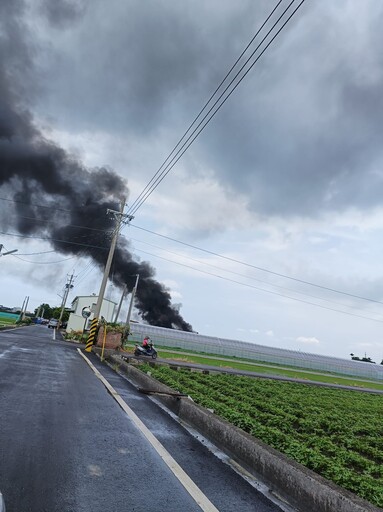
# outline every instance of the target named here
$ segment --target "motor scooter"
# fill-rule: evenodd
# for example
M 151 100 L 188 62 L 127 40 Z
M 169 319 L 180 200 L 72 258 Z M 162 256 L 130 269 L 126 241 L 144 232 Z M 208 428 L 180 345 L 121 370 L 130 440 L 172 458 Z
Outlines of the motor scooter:
M 135 345 L 134 355 L 137 356 L 145 356 L 150 357 L 154 359 L 156 359 L 158 354 L 157 353 L 156 349 L 154 348 L 153 343 L 149 343 L 147 347 L 147 348 L 137 345 Z

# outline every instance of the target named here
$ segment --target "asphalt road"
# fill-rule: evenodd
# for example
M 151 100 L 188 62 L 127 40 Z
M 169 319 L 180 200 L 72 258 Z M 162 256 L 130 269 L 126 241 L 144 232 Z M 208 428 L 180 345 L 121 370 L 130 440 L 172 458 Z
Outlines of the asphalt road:
M 78 352 L 77 347 L 66 342 L 52 339 L 53 331 L 42 325 L 0 332 L 0 488 L 6 501 L 7 512 L 142 512 L 189 512 L 200 511 L 201 507 L 165 462 L 163 457 L 147 440 L 129 416 L 122 409 Z M 280 512 L 281 508 L 271 502 L 183 427 L 149 398 L 141 394 L 127 381 L 90 354 L 86 355 L 118 393 L 213 505 L 210 510 L 245 512 Z

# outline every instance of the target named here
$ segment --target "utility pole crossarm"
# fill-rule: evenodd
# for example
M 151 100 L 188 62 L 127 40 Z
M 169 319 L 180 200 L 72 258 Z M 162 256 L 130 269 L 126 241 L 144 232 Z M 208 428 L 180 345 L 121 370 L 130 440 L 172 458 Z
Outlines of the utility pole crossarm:
M 3 247 L 4 248 L 3 244 L 0 244 L 0 257 L 3 256 L 10 255 L 8 254 L 13 254 L 18 251 L 18 249 L 10 250 L 12 251 L 2 252 Z

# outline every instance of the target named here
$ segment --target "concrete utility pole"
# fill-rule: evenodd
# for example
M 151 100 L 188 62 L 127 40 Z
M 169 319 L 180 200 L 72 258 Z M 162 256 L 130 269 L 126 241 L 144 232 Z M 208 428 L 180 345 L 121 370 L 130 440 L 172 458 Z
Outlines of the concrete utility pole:
M 25 297 L 20 312 L 17 322 L 20 322 L 22 319 L 24 308 L 26 301 L 27 297 Z
M 123 213 L 126 200 L 122 199 L 120 211 L 116 211 L 108 209 L 107 213 L 113 215 L 116 221 L 116 223 L 110 248 L 100 289 L 96 306 L 94 313 L 94 317 L 91 323 L 89 335 L 86 345 L 85 351 L 90 352 L 94 341 L 103 300 L 112 262 L 115 249 L 121 225 L 130 222 L 134 217 Z
M 29 301 L 29 296 L 27 296 L 27 298 L 24 310 L 22 316 L 22 320 L 26 319 L 25 318 L 25 314 L 27 310 L 27 308 Z
M 29 296 L 26 296 L 24 299 L 22 307 L 17 322 L 19 322 L 23 320 L 25 315 L 25 311 L 26 311 L 29 300 Z
M 117 323 L 121 308 L 123 300 L 126 294 L 127 286 L 125 283 L 123 290 L 119 304 L 114 318 L 114 323 Z
M 73 281 L 74 275 L 72 274 L 69 278 L 69 283 L 68 281 L 65 285 L 65 289 L 63 299 L 62 301 L 60 314 L 58 322 L 57 329 L 59 329 L 61 324 L 62 319 L 65 307 L 69 292 L 73 287 L 72 283 Z
M 123 337 L 125 338 L 127 335 L 129 328 L 130 321 L 132 309 L 133 308 L 134 298 L 137 290 L 139 277 L 139 274 L 136 274 L 136 280 L 134 288 L 132 290 L 131 298 L 128 312 L 124 330 Z

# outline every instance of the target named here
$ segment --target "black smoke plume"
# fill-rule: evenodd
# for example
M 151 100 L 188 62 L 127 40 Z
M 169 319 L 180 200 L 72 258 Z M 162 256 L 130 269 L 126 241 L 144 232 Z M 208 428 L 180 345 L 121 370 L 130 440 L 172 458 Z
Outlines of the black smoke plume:
M 31 67 L 30 48 L 20 25 L 21 15 L 24 5 L 20 0 L 5 1 L 0 5 L 0 91 L 0 190 L 8 202 L 0 201 L 0 225 L 5 232 L 15 228 L 21 235 L 47 237 L 55 249 L 63 253 L 91 257 L 102 270 L 105 265 L 115 220 L 106 215 L 107 209 L 119 210 L 120 199 L 129 195 L 126 182 L 113 171 L 105 167 L 93 169 L 87 168 L 52 141 L 46 139 L 36 126 L 25 104 L 27 93 L 23 80 Z M 143 320 L 154 325 L 183 329 L 188 331 L 192 329 L 171 303 L 171 296 L 165 287 L 154 279 L 155 270 L 147 263 L 135 261 L 128 248 L 128 242 L 120 237 L 113 261 L 112 278 L 115 284 L 121 288 L 126 284 L 131 291 L 137 274 L 141 275 L 136 296 L 136 307 Z M 10 208 L 14 209 L 15 215 L 9 215 Z

